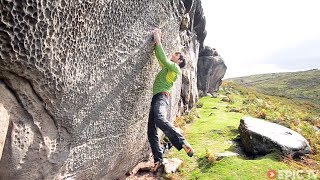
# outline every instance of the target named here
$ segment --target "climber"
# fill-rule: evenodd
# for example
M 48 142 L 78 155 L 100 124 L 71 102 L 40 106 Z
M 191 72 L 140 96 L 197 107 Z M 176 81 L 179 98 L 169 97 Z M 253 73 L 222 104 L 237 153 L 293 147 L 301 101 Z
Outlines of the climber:
M 163 165 L 163 151 L 160 145 L 159 138 L 157 132 L 157 128 L 160 128 L 169 139 L 175 148 L 179 150 L 183 148 L 190 157 L 193 157 L 194 150 L 186 140 L 182 134 L 178 132 L 174 126 L 166 119 L 166 108 L 169 104 L 170 92 L 172 87 L 178 76 L 181 72 L 180 68 L 184 67 L 186 63 L 183 55 L 179 52 L 174 53 L 171 57 L 170 61 L 166 58 L 161 42 L 161 29 L 153 29 L 153 35 L 155 46 L 155 54 L 162 69 L 157 75 L 154 82 L 153 87 L 153 96 L 150 109 L 148 124 L 148 139 L 150 144 L 154 159 L 154 163 L 153 172 L 157 172 Z

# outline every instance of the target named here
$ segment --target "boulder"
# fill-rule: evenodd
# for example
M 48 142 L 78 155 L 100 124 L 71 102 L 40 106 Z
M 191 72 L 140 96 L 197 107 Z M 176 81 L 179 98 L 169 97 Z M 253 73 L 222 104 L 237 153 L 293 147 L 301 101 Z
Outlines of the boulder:
M 294 156 L 304 154 L 311 153 L 311 148 L 307 140 L 303 136 L 296 132 L 290 129 L 280 125 L 260 119 L 249 117 L 243 117 L 240 122 L 239 128 L 241 140 L 244 147 L 245 152 L 250 155 L 264 155 L 269 153 L 274 150 L 277 150 L 281 152 L 285 155 L 292 155 Z
M 66 0 L 41 2 L 36 0 L 22 1 L 1 1 L 0 10 L 1 17 L 0 36 L 1 41 L 0 62 L 1 97 L 0 102 L 8 112 L 10 122 L 0 165 L 0 179 L 116 179 L 126 173 L 149 154 L 149 145 L 147 141 L 147 129 L 148 113 L 152 96 L 152 83 L 160 68 L 153 52 L 151 30 L 157 26 L 163 30 L 163 46 L 167 55 L 180 50 L 188 60 L 188 67 L 178 79 L 172 94 L 169 116 L 173 120 L 180 107 L 189 107 L 197 101 L 196 68 L 199 49 L 199 39 L 203 38 L 204 27 L 200 1 L 194 6 L 178 0 L 152 1 L 145 0 L 135 1 L 88 1 Z M 193 26 L 197 28 L 180 31 L 182 17 L 188 12 L 191 23 L 185 23 L 185 28 Z M 197 25 L 199 20 L 201 25 Z
M 220 86 L 222 82 L 222 78 L 224 77 L 227 68 L 222 58 L 218 54 L 216 50 L 207 46 L 199 53 L 199 55 L 197 69 L 198 69 L 197 84 L 199 91 L 201 90 L 202 94 L 204 95 L 208 93 L 214 94 L 215 93 L 219 90 L 219 86 Z

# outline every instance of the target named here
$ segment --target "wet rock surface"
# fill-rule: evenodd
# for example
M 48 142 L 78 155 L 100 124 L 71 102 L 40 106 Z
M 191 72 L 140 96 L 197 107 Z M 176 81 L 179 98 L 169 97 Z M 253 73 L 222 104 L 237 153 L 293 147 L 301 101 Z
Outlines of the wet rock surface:
M 260 119 L 248 117 L 243 117 L 240 122 L 239 130 L 242 143 L 247 154 L 256 156 L 257 155 L 264 155 L 269 153 L 274 150 L 278 150 L 285 155 L 290 155 L 297 156 L 304 154 L 311 153 L 311 148 L 307 140 L 303 136 L 292 130 L 283 126 Z

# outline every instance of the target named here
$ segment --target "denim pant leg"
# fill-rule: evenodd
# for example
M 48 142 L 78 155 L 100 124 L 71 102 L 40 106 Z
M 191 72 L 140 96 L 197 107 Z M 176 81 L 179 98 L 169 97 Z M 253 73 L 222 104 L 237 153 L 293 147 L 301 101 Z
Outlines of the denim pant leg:
M 154 123 L 153 108 L 153 101 L 151 104 L 149 115 L 148 126 L 148 130 L 147 135 L 148 133 L 148 139 L 151 147 L 152 153 L 154 157 L 154 162 L 162 161 L 162 148 L 161 148 L 158 135 L 155 122 Z
M 154 106 L 154 110 L 153 108 L 154 114 L 154 120 L 157 127 L 160 128 L 169 139 L 170 141 L 176 149 L 181 150 L 183 145 L 185 141 L 185 139 L 182 134 L 178 132 L 174 126 L 168 121 L 166 117 L 167 113 L 168 99 L 165 95 L 163 95 L 159 97 L 161 98 L 157 98 L 157 100 Z
M 148 128 L 148 138 L 154 157 L 155 162 L 163 160 L 162 159 L 162 149 L 160 146 L 160 144 L 156 128 L 160 128 L 169 139 L 173 145 L 174 146 L 179 150 L 181 150 L 183 145 L 185 141 L 185 139 L 182 134 L 178 132 L 174 126 L 166 119 L 167 112 L 166 111 L 168 104 L 168 98 L 163 94 L 162 93 L 155 95 L 152 99 L 152 101 L 149 115 Z

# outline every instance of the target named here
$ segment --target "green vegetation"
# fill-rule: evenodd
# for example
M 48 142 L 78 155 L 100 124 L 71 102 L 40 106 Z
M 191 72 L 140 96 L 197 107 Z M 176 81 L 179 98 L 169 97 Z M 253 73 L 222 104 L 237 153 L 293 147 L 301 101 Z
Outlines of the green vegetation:
M 239 112 L 243 114 L 251 116 L 268 120 L 282 125 L 292 129 L 303 135 L 310 143 L 315 154 L 315 159 L 320 161 L 320 141 L 319 134 L 316 129 L 320 128 L 320 105 L 305 101 L 301 101 L 274 96 L 265 95 L 257 92 L 252 89 L 244 87 L 243 86 L 228 82 L 224 82 L 222 87 L 223 91 L 221 92 L 227 92 L 229 98 L 235 101 L 226 107 L 229 109 L 235 109 Z
M 316 103 L 320 104 L 320 70 L 310 70 L 308 71 L 295 72 L 283 73 L 275 73 L 256 75 L 249 76 L 229 79 L 226 81 L 234 82 L 243 85 L 255 88 L 256 90 L 265 94 L 280 96 L 291 98 L 296 98 L 302 100 L 307 100 Z
M 312 170 L 320 169 L 319 159 L 320 161 L 320 147 L 319 132 L 316 132 L 316 127 L 320 127 L 320 105 L 305 102 L 295 101 L 290 99 L 265 95 L 239 85 L 224 82 L 221 89 L 219 98 L 204 97 L 200 99 L 196 106 L 189 115 L 178 119 L 177 125 L 181 126 L 185 133 L 186 137 L 195 150 L 195 157 L 189 158 L 184 151 L 170 150 L 166 157 L 177 157 L 185 161 L 177 173 L 167 175 L 167 179 L 243 179 L 254 180 L 267 179 L 267 172 L 271 169 L 278 171 L 283 170 L 314 169 Z M 234 140 L 239 136 L 238 128 L 241 117 L 247 115 L 262 118 L 287 126 L 300 133 L 307 138 L 311 145 L 314 153 L 302 160 L 293 160 L 289 158 L 280 157 L 276 152 L 256 159 L 252 159 L 241 156 L 226 157 L 220 160 L 218 160 L 215 154 L 227 151 L 234 151 L 236 148 L 232 140 Z

